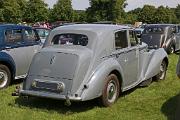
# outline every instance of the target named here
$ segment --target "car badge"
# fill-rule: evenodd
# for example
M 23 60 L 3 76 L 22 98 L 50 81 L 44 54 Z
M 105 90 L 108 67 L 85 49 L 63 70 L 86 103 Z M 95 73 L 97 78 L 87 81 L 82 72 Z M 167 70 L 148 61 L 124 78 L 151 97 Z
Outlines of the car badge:
M 53 64 L 55 59 L 55 56 L 53 56 L 50 61 L 50 64 Z

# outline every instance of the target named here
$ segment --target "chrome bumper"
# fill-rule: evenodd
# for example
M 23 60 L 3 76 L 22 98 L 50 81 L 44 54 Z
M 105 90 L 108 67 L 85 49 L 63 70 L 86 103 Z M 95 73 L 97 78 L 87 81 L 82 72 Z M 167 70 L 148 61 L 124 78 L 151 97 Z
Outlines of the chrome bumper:
M 68 101 L 66 100 L 75 101 L 82 101 L 82 98 L 80 97 L 74 97 L 67 95 L 61 95 L 53 93 L 43 92 L 36 91 L 24 90 L 20 90 L 19 92 L 20 96 L 31 96 L 40 97 L 49 98 L 61 100 L 65 100 Z

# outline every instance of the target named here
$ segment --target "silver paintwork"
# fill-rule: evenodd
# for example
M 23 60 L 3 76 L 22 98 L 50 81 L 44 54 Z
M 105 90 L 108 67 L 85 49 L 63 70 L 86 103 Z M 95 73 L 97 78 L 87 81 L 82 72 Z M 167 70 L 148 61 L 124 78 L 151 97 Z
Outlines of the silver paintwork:
M 6 49 L 2 51 L 5 52 L 10 55 L 13 59 L 15 63 L 16 67 L 16 70 L 15 79 L 23 78 L 26 77 L 27 73 L 33 57 L 41 48 L 43 46 L 39 45 L 30 45 L 32 46 L 19 47 L 11 49 Z
M 27 78 L 24 82 L 20 93 L 22 95 L 35 96 L 66 100 L 83 101 L 93 99 L 98 97 L 102 95 L 102 91 L 105 84 L 105 79 L 110 73 L 115 71 L 120 74 L 121 91 L 125 91 L 130 89 L 136 86 L 142 82 L 156 75 L 160 72 L 160 66 L 163 59 L 167 58 L 167 54 L 162 48 L 155 50 L 148 50 L 146 44 L 144 43 L 133 46 L 130 45 L 129 34 L 127 34 L 128 42 L 128 47 L 120 49 L 115 50 L 115 32 L 123 30 L 128 31 L 133 29 L 126 26 L 110 25 L 95 25 L 88 24 L 84 25 L 71 25 L 57 28 L 52 30 L 45 43 L 44 48 L 39 51 L 35 56 L 32 61 Z M 51 41 L 54 36 L 62 33 L 74 33 L 87 35 L 89 39 L 87 46 L 63 45 L 51 45 Z M 51 82 L 59 83 L 63 83 L 64 87 L 63 91 L 58 93 L 51 90 L 49 88 L 51 88 Z M 34 80 L 37 80 L 44 84 L 43 88 L 48 88 L 49 90 L 45 89 L 38 89 L 38 83 L 36 84 L 37 88 L 33 88 L 34 84 L 33 83 Z M 45 84 L 49 82 L 49 85 Z M 109 86 L 113 86 L 111 83 Z M 111 89 L 108 91 L 112 91 Z

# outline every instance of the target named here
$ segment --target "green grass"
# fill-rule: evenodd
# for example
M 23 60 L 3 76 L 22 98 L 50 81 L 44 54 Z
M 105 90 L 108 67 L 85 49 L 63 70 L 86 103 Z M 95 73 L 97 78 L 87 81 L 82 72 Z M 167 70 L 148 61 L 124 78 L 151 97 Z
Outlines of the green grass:
M 7 89 L 0 91 L 0 120 L 49 120 L 90 120 L 94 119 L 103 120 L 101 119 L 108 120 L 176 120 L 174 119 L 180 120 L 180 116 L 178 117 L 178 113 L 180 114 L 180 79 L 177 78 L 175 72 L 175 67 L 179 56 L 174 54 L 169 56 L 169 65 L 167 73 L 166 80 L 158 82 L 153 82 L 149 87 L 141 88 L 136 88 L 127 92 L 123 94 L 113 106 L 108 108 L 99 107 L 97 101 L 95 100 L 84 102 L 73 103 L 70 107 L 65 106 L 63 101 L 35 98 L 28 99 L 16 97 L 12 97 L 11 94 L 19 83 L 15 83 Z

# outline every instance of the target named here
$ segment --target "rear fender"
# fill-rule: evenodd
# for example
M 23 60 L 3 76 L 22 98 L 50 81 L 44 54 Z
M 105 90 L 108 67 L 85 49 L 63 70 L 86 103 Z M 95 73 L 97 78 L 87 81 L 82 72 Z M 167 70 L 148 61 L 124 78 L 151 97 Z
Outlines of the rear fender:
M 95 69 L 95 70 L 91 76 L 89 80 L 89 81 L 86 86 L 88 87 L 85 89 L 84 90 L 81 96 L 81 97 L 83 101 L 93 99 L 98 97 L 102 95 L 102 91 L 104 87 L 105 83 L 105 79 L 111 72 L 115 70 L 119 72 L 120 73 L 121 73 L 122 80 L 124 78 L 122 72 L 123 74 L 122 68 L 118 62 L 112 58 L 109 59 L 104 61 Z
M 144 79 L 143 80 L 149 79 L 150 78 L 156 75 L 160 72 L 160 66 L 162 62 L 165 58 L 168 58 L 167 54 L 163 48 L 158 48 L 160 49 L 154 50 L 152 51 L 151 56 L 149 63 L 149 64 L 145 73 Z
M 12 57 L 8 54 L 4 52 L 0 52 L 0 63 L 5 65 L 9 68 L 12 75 L 12 79 L 14 79 L 16 71 L 16 66 L 14 61 Z

